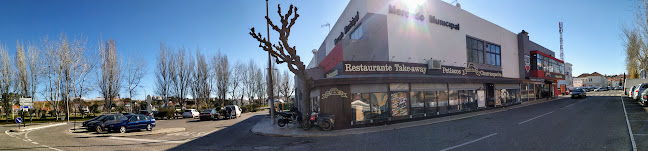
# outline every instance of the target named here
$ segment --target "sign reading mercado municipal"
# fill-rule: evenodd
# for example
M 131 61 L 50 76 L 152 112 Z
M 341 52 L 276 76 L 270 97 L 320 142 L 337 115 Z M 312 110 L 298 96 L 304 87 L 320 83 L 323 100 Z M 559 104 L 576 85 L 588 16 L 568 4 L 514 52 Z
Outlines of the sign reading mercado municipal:
M 389 10 L 388 10 L 390 14 L 398 15 L 402 16 L 406 18 L 412 18 L 420 21 L 424 21 L 425 17 L 420 12 L 414 13 L 415 12 L 410 12 L 407 10 L 400 9 L 393 5 L 389 5 Z M 436 18 L 436 16 L 428 15 L 429 21 L 431 23 L 447 27 L 451 29 L 461 30 L 460 29 L 460 24 L 447 21 L 439 19 Z

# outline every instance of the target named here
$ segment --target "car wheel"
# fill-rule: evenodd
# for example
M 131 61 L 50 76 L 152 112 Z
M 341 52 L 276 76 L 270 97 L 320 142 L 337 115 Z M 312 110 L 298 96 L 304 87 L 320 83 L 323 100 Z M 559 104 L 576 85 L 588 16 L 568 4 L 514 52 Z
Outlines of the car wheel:
M 119 130 L 120 133 L 125 133 L 126 131 L 126 130 L 125 126 L 121 126 Z
M 148 124 L 146 130 L 148 131 L 152 131 L 152 125 L 150 124 Z
M 279 127 L 283 127 L 287 124 L 282 121 L 284 120 L 280 120 L 277 122 Z
M 98 133 L 102 133 L 103 131 L 102 127 L 98 125 L 98 126 L 95 127 L 95 131 Z

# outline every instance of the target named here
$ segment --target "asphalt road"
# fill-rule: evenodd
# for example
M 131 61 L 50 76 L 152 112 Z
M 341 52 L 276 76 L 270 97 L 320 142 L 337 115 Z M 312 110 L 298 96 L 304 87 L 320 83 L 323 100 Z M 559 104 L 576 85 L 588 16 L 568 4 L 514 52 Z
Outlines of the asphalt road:
M 641 150 L 648 148 L 648 108 L 639 106 L 637 102 L 618 96 L 616 91 L 606 91 L 604 92 L 590 92 L 586 99 L 565 99 L 516 108 L 505 111 L 435 124 L 372 133 L 331 137 L 319 137 L 303 138 L 264 136 L 254 134 L 249 131 L 255 123 L 263 118 L 267 112 L 244 114 L 240 119 L 212 121 L 197 121 L 193 119 L 167 120 L 158 120 L 158 128 L 185 127 L 186 131 L 167 134 L 121 137 L 82 137 L 66 132 L 71 128 L 70 124 L 22 133 L 3 134 L 0 138 L 0 150 L 15 150 L 19 149 L 32 150 L 192 150 L 631 150 L 632 145 L 630 135 L 634 138 L 637 147 Z M 633 136 L 629 134 L 624 112 L 624 104 L 633 132 Z M 0 127 L 4 131 L 5 127 Z

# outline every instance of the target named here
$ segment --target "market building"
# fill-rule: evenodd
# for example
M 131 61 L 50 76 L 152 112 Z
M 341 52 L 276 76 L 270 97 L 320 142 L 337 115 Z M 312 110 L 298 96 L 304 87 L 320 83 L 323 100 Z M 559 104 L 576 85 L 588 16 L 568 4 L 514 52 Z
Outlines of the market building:
M 300 81 L 296 81 L 296 99 L 310 99 L 312 109 L 323 114 L 335 114 L 335 127 L 340 128 L 377 125 L 388 123 L 435 117 L 517 104 L 522 102 L 555 95 L 557 80 L 564 79 L 562 68 L 564 62 L 554 58 L 554 52 L 529 40 L 529 34 L 524 30 L 517 34 L 450 4 L 439 0 L 415 1 L 387 0 L 351 0 L 320 47 L 314 52 L 314 56 L 307 66 L 309 75 L 315 79 L 315 84 L 310 94 L 311 98 L 302 98 Z

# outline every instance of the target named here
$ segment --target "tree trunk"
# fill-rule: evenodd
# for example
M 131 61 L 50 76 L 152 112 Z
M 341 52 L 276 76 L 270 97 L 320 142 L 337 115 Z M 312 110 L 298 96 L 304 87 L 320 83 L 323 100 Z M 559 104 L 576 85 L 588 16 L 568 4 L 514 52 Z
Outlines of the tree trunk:
M 302 78 L 302 93 L 303 95 L 301 104 L 302 112 L 303 116 L 302 116 L 305 120 L 311 112 L 312 114 L 311 102 L 311 98 L 310 93 L 312 88 L 312 84 L 313 82 L 309 80 L 303 80 Z

